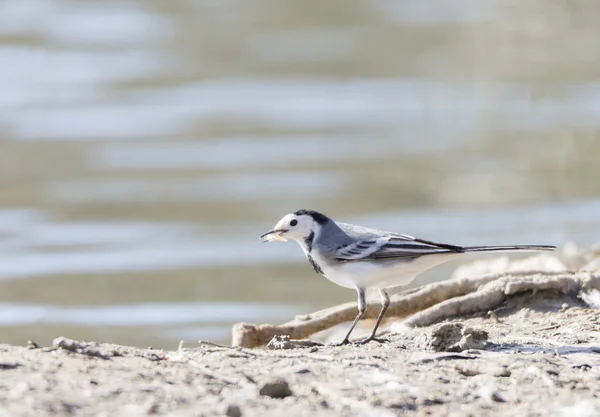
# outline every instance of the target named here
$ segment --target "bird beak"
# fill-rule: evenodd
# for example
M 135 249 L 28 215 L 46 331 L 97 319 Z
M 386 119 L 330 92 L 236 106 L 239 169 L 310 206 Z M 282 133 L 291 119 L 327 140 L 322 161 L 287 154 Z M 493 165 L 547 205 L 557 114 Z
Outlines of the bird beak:
M 277 229 L 268 232 L 260 236 L 260 238 L 264 241 L 262 242 L 281 241 L 285 242 L 288 240 L 282 235 L 288 230 L 281 229 Z

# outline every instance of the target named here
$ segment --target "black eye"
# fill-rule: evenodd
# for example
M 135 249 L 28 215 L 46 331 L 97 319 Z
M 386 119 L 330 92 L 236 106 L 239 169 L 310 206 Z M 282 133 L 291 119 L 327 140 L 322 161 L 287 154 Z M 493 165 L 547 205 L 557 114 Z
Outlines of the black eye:
M 298 222 L 296 219 L 294 219 L 290 221 L 290 226 L 296 226 Z

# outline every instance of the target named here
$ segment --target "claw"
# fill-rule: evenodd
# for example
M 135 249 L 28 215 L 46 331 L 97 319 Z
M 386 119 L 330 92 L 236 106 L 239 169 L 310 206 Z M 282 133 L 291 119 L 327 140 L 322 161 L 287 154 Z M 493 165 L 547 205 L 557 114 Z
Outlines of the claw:
M 327 344 L 328 347 L 338 347 L 350 344 L 355 345 L 363 345 L 368 343 L 372 341 L 379 343 L 386 343 L 390 341 L 387 339 L 379 338 L 372 336 L 370 336 L 363 339 L 354 341 L 350 341 L 347 339 L 345 339 L 340 342 Z
M 347 339 L 345 339 L 340 342 L 335 343 L 331 343 L 326 346 L 330 347 L 338 347 L 346 345 L 350 343 L 351 342 Z
M 387 339 L 378 338 L 373 336 L 370 336 L 366 338 L 355 342 L 353 342 L 353 344 L 362 345 L 366 344 L 372 341 L 379 343 L 386 343 L 390 341 Z

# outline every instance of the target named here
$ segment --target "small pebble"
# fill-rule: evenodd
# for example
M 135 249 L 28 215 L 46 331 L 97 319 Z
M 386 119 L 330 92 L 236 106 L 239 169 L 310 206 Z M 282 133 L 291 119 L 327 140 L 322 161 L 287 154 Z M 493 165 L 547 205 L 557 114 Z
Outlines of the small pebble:
M 491 394 L 491 400 L 495 402 L 499 402 L 502 403 L 506 402 L 506 401 L 502 395 L 498 392 L 496 391 Z
M 458 366 L 455 366 L 455 370 L 459 372 L 460 374 L 464 376 L 468 376 L 468 377 L 477 375 L 481 373 L 479 369 L 473 367 L 469 367 L 460 365 L 456 365 Z
M 35 342 L 31 340 L 28 340 L 27 343 L 27 347 L 30 349 L 38 349 L 39 347 L 39 345 Z
M 241 417 L 242 414 L 239 406 L 234 404 L 229 404 L 226 409 L 225 414 L 228 417 Z
M 263 396 L 267 396 L 273 398 L 284 398 L 293 395 L 293 394 L 288 384 L 284 379 L 280 378 L 271 378 L 260 384 L 259 390 L 259 394 Z
M 495 371 L 491 374 L 494 376 L 499 377 L 509 377 L 512 375 L 510 370 L 509 370 L 505 368 L 501 368 L 494 370 Z
M 24 366 L 19 363 L 0 362 L 0 370 L 6 370 L 15 369 L 19 367 Z

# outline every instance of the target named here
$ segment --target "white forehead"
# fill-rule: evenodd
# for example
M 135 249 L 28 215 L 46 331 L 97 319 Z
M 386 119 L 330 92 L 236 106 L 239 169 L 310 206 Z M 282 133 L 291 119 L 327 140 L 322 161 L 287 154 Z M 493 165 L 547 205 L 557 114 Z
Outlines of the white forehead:
M 285 215 L 277 224 L 277 226 L 281 226 L 286 224 L 294 218 L 297 217 L 292 213 Z
M 289 224 L 289 222 L 293 219 L 297 219 L 302 222 L 302 219 L 307 219 L 312 220 L 311 216 L 303 214 L 301 215 L 297 215 L 293 213 L 291 213 L 286 215 L 278 222 L 277 226 L 283 226 Z

